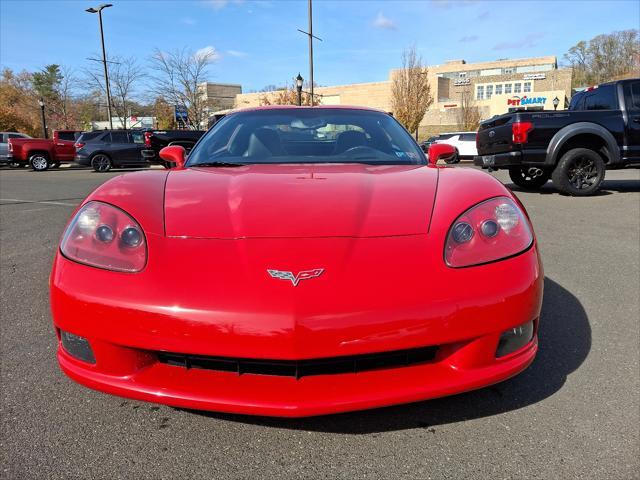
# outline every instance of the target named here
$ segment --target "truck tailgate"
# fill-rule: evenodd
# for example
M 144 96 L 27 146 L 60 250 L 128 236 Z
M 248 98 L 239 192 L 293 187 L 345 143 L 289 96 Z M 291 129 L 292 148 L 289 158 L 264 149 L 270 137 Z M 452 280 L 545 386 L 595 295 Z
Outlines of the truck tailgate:
M 504 115 L 481 123 L 476 137 L 477 150 L 479 155 L 485 155 L 510 152 L 518 149 L 512 142 L 512 115 Z

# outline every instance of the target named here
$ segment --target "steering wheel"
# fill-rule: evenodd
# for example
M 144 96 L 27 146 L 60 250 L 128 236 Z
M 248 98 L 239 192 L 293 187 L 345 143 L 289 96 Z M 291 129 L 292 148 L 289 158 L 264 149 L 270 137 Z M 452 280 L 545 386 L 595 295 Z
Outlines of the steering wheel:
M 380 151 L 371 147 L 365 146 L 356 146 L 348 149 L 343 152 L 343 154 L 352 157 L 356 159 L 363 156 L 367 159 L 371 159 L 371 157 L 375 158 L 375 159 L 379 158 Z

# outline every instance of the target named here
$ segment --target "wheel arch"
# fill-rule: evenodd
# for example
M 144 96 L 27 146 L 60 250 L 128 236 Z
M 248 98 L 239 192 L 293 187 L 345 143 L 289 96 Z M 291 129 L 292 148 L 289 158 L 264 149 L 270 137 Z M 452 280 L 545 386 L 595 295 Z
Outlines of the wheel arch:
M 600 125 L 588 122 L 579 122 L 567 126 L 558 131 L 551 140 L 547 148 L 547 153 L 545 165 L 550 166 L 556 165 L 561 157 L 568 151 L 574 148 L 587 148 L 595 151 L 600 154 L 606 164 L 614 164 L 620 162 L 620 154 L 616 140 L 610 132 Z

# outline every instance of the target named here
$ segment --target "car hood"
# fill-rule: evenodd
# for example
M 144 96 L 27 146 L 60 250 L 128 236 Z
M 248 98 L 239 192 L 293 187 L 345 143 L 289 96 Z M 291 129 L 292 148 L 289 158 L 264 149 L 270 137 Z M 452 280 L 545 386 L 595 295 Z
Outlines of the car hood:
M 425 166 L 381 166 L 352 164 L 312 165 L 262 165 L 235 167 L 215 167 L 195 168 L 173 171 L 167 177 L 164 202 L 166 235 L 172 237 L 212 238 L 221 239 L 256 238 L 369 237 L 423 234 L 427 232 L 433 206 L 438 178 L 438 169 Z

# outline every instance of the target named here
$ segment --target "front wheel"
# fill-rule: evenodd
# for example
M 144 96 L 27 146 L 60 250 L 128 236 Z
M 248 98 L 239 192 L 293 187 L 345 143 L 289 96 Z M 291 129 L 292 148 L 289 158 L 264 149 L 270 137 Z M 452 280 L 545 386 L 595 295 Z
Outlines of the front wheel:
M 103 154 L 98 154 L 93 157 L 91 161 L 91 165 L 94 171 L 104 173 L 110 170 L 112 166 L 111 161 L 109 157 Z
M 29 162 L 33 170 L 39 172 L 46 171 L 49 167 L 49 160 L 46 154 L 40 153 L 35 153 L 29 158 Z
M 552 174 L 552 180 L 557 189 L 564 193 L 574 196 L 587 196 L 596 192 L 599 188 L 605 176 L 605 165 L 603 160 L 599 154 L 592 150 L 584 148 L 575 148 L 565 153 L 561 158 L 558 164 Z
M 512 167 L 508 169 L 510 178 L 514 184 L 525 189 L 537 189 L 543 186 L 550 179 L 550 173 L 537 167 Z

